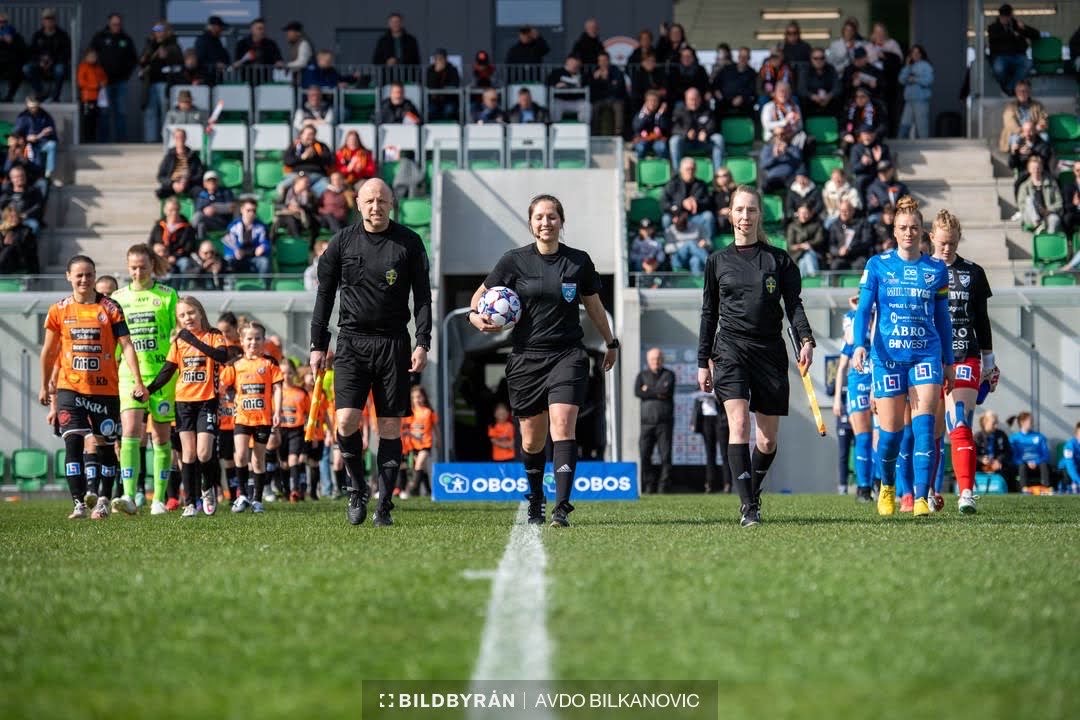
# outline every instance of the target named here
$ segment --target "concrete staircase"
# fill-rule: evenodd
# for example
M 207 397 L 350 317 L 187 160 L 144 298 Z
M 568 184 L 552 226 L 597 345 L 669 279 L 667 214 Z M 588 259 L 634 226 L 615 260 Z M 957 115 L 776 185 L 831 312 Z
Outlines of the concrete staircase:
M 134 243 L 146 241 L 159 211 L 159 204 L 153 194 L 156 171 L 163 153 L 161 145 L 126 144 L 70 146 L 65 150 L 72 155 L 72 180 L 63 187 L 53 191 L 46 217 L 48 225 L 43 271 L 63 273 L 69 256 L 79 253 L 88 255 L 96 261 L 99 274 L 125 274 L 125 250 Z

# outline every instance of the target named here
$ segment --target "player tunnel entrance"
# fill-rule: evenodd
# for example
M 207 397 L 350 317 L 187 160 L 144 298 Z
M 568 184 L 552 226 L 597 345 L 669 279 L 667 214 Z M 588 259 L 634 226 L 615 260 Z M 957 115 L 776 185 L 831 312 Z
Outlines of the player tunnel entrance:
M 511 351 L 510 331 L 493 334 L 480 333 L 467 321 L 468 308 L 461 308 L 448 314 L 442 323 L 439 389 L 439 410 L 443 428 L 447 461 L 490 461 L 490 443 L 487 434 L 497 404 L 508 400 L 504 366 Z M 579 413 L 576 436 L 584 459 L 611 459 L 617 456 L 614 435 L 618 414 L 615 389 L 616 373 L 603 373 L 604 342 L 581 309 L 582 325 L 585 331 L 584 344 L 590 360 L 590 371 L 585 403 Z

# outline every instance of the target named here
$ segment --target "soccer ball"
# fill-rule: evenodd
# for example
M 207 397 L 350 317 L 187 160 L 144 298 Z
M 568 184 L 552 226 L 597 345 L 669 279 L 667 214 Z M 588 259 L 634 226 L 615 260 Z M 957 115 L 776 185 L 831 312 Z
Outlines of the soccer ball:
M 512 289 L 501 286 L 497 286 L 487 289 L 478 302 L 477 312 L 496 326 L 504 328 L 510 328 L 520 319 L 522 312 L 520 300 L 518 296 Z

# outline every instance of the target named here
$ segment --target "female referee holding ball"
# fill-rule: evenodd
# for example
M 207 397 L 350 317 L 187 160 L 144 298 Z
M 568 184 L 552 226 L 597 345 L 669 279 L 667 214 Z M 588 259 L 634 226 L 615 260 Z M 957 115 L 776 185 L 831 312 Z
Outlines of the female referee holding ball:
M 599 296 L 600 280 L 589 254 L 559 242 L 566 217 L 561 202 L 551 194 L 534 196 L 528 208 L 529 226 L 535 242 L 504 254 L 470 300 L 473 309 L 489 287 L 505 286 L 517 292 L 524 312 L 512 331 L 513 350 L 505 367 L 510 403 L 514 414 L 520 418 L 525 469 L 530 489 L 528 519 L 530 524 L 545 524 L 543 477 L 547 435 L 552 435 L 556 486 L 556 505 L 552 513 L 551 527 L 569 527 L 567 514 L 575 508 L 569 503 L 577 459 L 575 432 L 579 408 L 585 400 L 589 367 L 588 358 L 581 341 L 583 336 L 578 307 L 580 302 L 607 345 L 603 370 L 612 369 L 619 346 L 611 331 Z M 470 323 L 480 331 L 491 332 L 501 330 L 475 310 L 469 314 Z

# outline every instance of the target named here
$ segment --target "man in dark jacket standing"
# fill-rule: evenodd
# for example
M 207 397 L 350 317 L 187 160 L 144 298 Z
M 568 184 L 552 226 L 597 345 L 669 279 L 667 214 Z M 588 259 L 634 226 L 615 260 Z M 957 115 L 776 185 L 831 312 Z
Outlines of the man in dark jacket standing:
M 529 26 L 522 26 L 519 30 L 519 42 L 509 49 L 506 56 L 505 64 L 543 64 L 543 59 L 550 51 L 549 45 L 536 28 Z
M 420 55 L 416 38 L 404 30 L 402 14 L 396 12 L 389 15 L 388 20 L 388 31 L 378 40 L 374 53 L 372 63 L 376 65 L 421 65 Z
M 55 102 L 59 101 L 62 88 L 72 61 L 72 49 L 70 35 L 58 26 L 56 9 L 46 8 L 41 15 L 41 28 L 35 32 L 31 39 L 28 61 L 23 70 L 38 97 L 44 99 L 44 89 L 43 82 L 46 77 L 51 77 L 53 81 L 51 101 Z
M 215 83 L 220 82 L 223 73 L 230 63 L 230 56 L 221 39 L 226 25 L 221 17 L 216 15 L 208 17 L 206 29 L 200 37 L 196 39 L 195 48 L 200 70 Z
M 123 29 L 122 17 L 116 12 L 109 16 L 107 26 L 96 34 L 90 44 L 96 51 L 101 65 L 106 73 L 108 83 L 105 88 L 108 106 L 105 121 L 99 123 L 99 140 L 110 142 L 127 142 L 127 104 L 128 82 L 137 65 L 137 56 L 133 39 Z
M 598 55 L 605 50 L 603 43 L 599 38 L 599 32 L 598 21 L 594 18 L 590 18 L 585 21 L 583 31 L 576 41 L 570 53 L 576 55 L 585 66 L 596 66 Z
M 672 439 L 674 419 L 674 393 L 676 382 L 674 373 L 663 366 L 663 352 L 655 347 L 648 350 L 646 356 L 647 368 L 640 371 L 635 381 L 635 395 L 641 400 L 639 448 L 644 491 L 664 493 L 670 479 L 672 460 Z M 658 448 L 660 456 L 660 469 L 658 481 L 652 461 L 654 448 Z

